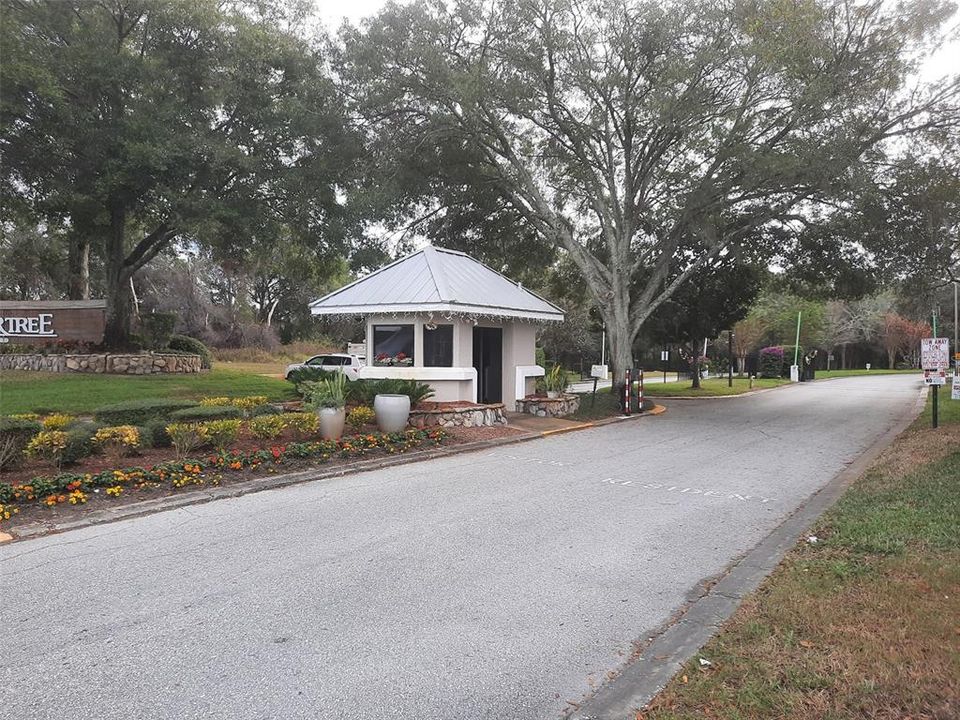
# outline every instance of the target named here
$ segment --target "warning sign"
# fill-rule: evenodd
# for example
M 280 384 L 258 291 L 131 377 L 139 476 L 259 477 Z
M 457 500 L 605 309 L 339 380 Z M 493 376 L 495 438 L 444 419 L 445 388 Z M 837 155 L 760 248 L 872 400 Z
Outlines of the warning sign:
M 921 340 L 921 366 L 924 371 L 931 370 L 939 371 L 948 369 L 950 363 L 949 342 L 949 338 L 925 338 Z
M 924 383 L 927 385 L 935 385 L 939 386 L 946 385 L 946 370 L 924 370 Z
M 960 400 L 960 373 L 954 374 L 951 389 L 951 400 Z

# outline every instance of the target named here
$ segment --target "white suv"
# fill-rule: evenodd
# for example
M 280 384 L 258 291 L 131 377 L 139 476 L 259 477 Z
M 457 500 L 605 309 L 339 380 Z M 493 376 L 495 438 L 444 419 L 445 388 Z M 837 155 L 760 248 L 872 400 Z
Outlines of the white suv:
M 285 372 L 285 377 L 289 379 L 290 373 L 296 370 L 307 368 L 319 368 L 325 371 L 336 371 L 343 372 L 348 380 L 357 379 L 360 370 L 364 365 L 357 355 L 342 353 L 331 353 L 312 357 L 301 363 L 296 363 L 288 365 Z

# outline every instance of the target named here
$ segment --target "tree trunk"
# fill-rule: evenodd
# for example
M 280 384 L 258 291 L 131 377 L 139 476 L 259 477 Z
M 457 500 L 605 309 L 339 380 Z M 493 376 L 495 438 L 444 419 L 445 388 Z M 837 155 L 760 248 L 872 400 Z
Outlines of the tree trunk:
M 701 389 L 700 365 L 701 349 L 703 343 L 698 340 L 694 340 L 693 344 L 692 365 L 692 389 Z
M 894 369 L 895 365 L 896 357 L 896 350 L 891 351 L 889 349 L 886 354 L 888 359 L 888 369 Z
M 74 300 L 86 300 L 90 298 L 89 272 L 89 259 L 90 243 L 88 237 L 75 231 L 71 233 L 68 242 L 68 298 Z
M 626 371 L 632 367 L 632 339 L 626 317 L 621 325 L 613 317 L 607 324 L 607 334 L 610 350 L 609 360 L 612 368 L 613 380 L 613 386 L 612 391 L 617 394 L 621 408 L 623 408 L 623 403 Z
M 115 209 L 111 211 L 110 227 L 105 256 L 107 315 L 105 335 L 105 343 L 108 347 L 121 349 L 129 347 L 132 298 L 128 284 L 131 276 L 125 266 L 125 214 L 122 209 Z
M 841 369 L 846 371 L 847 367 L 847 343 L 843 343 L 841 346 Z

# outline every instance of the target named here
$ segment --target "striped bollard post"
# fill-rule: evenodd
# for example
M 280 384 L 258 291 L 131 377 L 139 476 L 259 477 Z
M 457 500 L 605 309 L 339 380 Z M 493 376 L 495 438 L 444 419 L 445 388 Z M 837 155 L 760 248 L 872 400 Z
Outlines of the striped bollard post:
M 625 372 L 624 398 L 624 414 L 628 416 L 631 414 L 631 403 L 632 385 L 631 372 L 628 368 Z
M 638 371 L 638 412 L 641 413 L 643 412 L 643 401 L 644 379 L 644 373 L 642 367 Z

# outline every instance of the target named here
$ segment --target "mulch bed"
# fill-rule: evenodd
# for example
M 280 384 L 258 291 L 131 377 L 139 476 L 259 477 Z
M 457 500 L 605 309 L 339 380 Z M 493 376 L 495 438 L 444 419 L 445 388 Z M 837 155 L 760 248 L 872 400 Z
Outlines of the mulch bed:
M 139 488 L 127 484 L 119 497 L 109 497 L 101 487 L 87 493 L 87 503 L 76 505 L 63 503 L 48 507 L 36 502 L 21 502 L 16 504 L 17 513 L 0 524 L 0 531 L 16 533 L 18 528 L 35 524 L 54 525 L 75 519 L 84 513 L 127 505 L 150 499 L 207 491 L 216 486 L 229 486 L 242 484 L 255 478 L 296 472 L 312 469 L 327 471 L 350 465 L 364 459 L 390 457 L 386 453 L 371 451 L 363 457 L 331 457 L 324 462 L 315 458 L 301 459 L 287 459 L 281 464 L 224 472 L 216 484 L 192 485 L 176 488 L 167 485 Z M 96 455 L 86 458 L 81 462 L 65 468 L 60 472 L 95 474 L 102 471 L 122 468 L 149 467 L 176 459 L 172 448 L 152 448 L 141 451 L 138 455 L 117 460 L 103 455 Z M 522 435 L 524 431 L 504 426 L 490 427 L 454 428 L 444 429 L 445 435 L 442 445 L 446 447 L 486 440 Z M 57 469 L 33 460 L 17 470 L 0 473 L 0 482 L 13 485 L 28 483 L 37 476 L 57 476 Z M 286 433 L 274 441 L 266 442 L 249 436 L 239 438 L 230 448 L 246 452 L 297 441 L 291 433 Z M 407 457 L 433 449 L 431 444 L 406 451 Z M 213 450 L 205 449 L 192 454 L 198 458 L 214 454 Z M 372 426 L 367 431 L 376 432 Z

